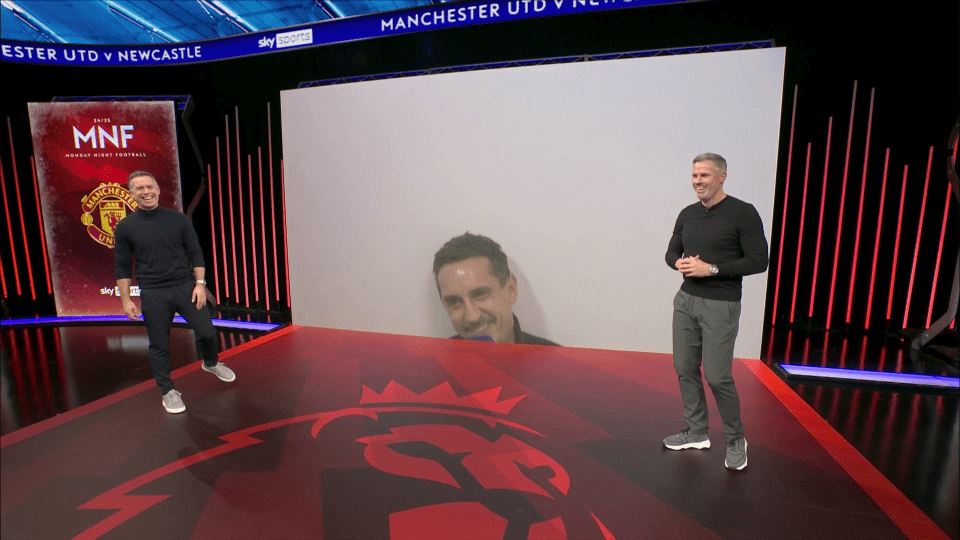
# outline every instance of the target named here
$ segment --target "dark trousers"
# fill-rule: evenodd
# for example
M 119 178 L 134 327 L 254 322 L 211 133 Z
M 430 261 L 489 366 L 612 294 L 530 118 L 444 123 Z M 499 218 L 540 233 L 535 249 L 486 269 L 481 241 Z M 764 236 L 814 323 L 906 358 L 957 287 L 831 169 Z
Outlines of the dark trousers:
M 213 325 L 210 313 L 206 306 L 198 310 L 190 298 L 195 285 L 193 281 L 173 287 L 141 289 L 141 309 L 149 340 L 149 357 L 151 368 L 157 384 L 163 394 L 174 388 L 170 375 L 169 338 L 174 313 L 180 313 L 194 331 L 199 352 L 206 366 L 215 366 L 218 362 L 218 346 L 216 330 Z
M 732 374 L 734 343 L 739 330 L 740 302 L 733 302 L 707 299 L 691 295 L 680 290 L 674 298 L 673 329 L 673 360 L 678 376 L 686 424 L 692 433 L 706 433 L 708 429 L 708 414 L 700 366 L 713 394 L 723 421 L 723 428 L 728 443 L 743 437 L 744 430 L 740 416 L 740 402 Z

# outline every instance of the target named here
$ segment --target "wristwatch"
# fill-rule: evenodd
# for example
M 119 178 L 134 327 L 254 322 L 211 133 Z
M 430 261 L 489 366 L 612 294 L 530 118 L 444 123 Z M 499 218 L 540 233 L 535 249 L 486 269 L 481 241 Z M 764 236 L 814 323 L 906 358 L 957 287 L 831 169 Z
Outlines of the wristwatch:
M 715 265 L 711 265 L 709 268 L 711 275 L 717 275 L 719 272 L 719 270 L 717 266 Z
M 202 285 L 206 285 L 206 281 L 202 279 L 198 279 L 197 281 L 196 279 L 196 283 Z

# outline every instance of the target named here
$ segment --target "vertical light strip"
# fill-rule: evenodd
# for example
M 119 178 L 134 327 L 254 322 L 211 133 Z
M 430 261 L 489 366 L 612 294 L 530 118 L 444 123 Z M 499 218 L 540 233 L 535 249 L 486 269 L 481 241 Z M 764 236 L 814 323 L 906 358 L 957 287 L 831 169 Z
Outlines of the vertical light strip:
M 896 428 L 896 420 L 900 415 L 898 413 L 901 392 L 891 392 L 891 396 L 885 418 L 883 422 L 882 432 L 889 437 L 889 434 L 902 432 Z M 889 446 L 880 446 L 876 462 L 889 467 L 891 451 L 899 451 L 903 439 L 898 438 L 898 442 Z
M 270 300 L 268 262 L 267 245 L 265 237 L 265 214 L 266 210 L 265 206 L 262 164 L 262 148 L 258 145 L 258 172 L 259 182 L 260 204 L 261 230 L 261 244 L 263 265 L 264 287 L 264 295 L 266 306 L 266 310 L 270 312 Z
M 828 423 L 832 425 L 839 425 L 839 408 L 841 401 L 841 393 L 844 389 L 838 387 L 834 387 L 829 392 L 830 396 L 829 413 Z M 842 403 L 846 404 L 845 399 Z
M 855 241 L 849 287 L 845 323 L 849 324 L 851 320 L 851 316 L 858 264 L 858 258 L 863 211 L 864 200 L 866 193 L 866 186 L 871 135 L 872 125 L 872 118 L 874 103 L 875 88 L 871 88 L 868 119 L 863 166 L 860 197 L 858 207 Z
M 37 214 L 42 250 L 47 289 L 47 293 L 53 294 L 52 286 L 51 275 L 49 264 L 47 247 L 45 237 L 45 230 L 43 222 L 43 218 L 41 209 L 37 175 L 34 157 L 30 156 L 32 183 L 34 191 L 36 210 Z
M 864 334 L 861 338 L 861 347 L 859 357 L 859 364 L 858 369 L 862 371 L 866 369 L 866 364 L 865 366 L 866 358 L 867 340 L 867 336 Z
M 39 363 L 42 380 L 42 385 L 47 406 L 47 411 L 50 417 L 57 415 L 57 410 L 53 390 L 53 384 L 49 367 L 50 361 L 48 348 L 44 346 L 44 341 L 42 333 L 45 329 L 37 327 L 33 329 L 36 337 L 36 341 L 39 352 Z M 51 330 L 56 331 L 56 329 Z
M 914 255 L 909 282 L 907 296 L 904 308 L 903 328 L 907 328 L 910 311 L 912 295 L 914 284 L 917 264 L 919 257 L 919 251 L 925 214 L 926 201 L 928 193 L 930 173 L 931 172 L 934 147 L 930 146 L 928 156 L 928 162 L 923 193 L 921 201 L 921 208 L 918 223 Z
M 238 213 L 240 217 L 241 249 L 244 289 L 244 306 L 250 308 L 249 285 L 249 281 L 247 273 L 246 241 L 242 181 L 242 161 L 239 130 L 240 121 L 239 114 L 239 107 L 235 105 L 235 122 L 236 166 L 238 183 Z
M 907 428 L 905 432 L 900 432 L 904 435 L 903 439 L 899 436 L 900 434 L 888 433 L 887 436 L 886 444 L 895 445 L 900 441 L 916 441 L 918 429 L 919 419 L 923 416 L 920 411 L 921 402 L 927 398 L 919 393 L 914 395 L 911 401 L 911 409 L 907 416 Z M 899 485 L 906 485 L 905 479 L 912 473 L 916 458 L 914 454 L 916 446 L 902 444 L 898 447 L 902 449 L 896 454 L 899 458 L 899 462 L 900 480 Z M 904 449 L 909 450 L 904 453 Z M 894 442 L 894 436 L 897 442 Z
M 888 169 L 890 153 L 890 148 L 886 148 L 880 198 L 872 263 L 871 268 L 871 274 L 865 318 L 864 323 L 864 328 L 869 330 L 870 326 L 873 300 L 875 290 L 877 262 L 880 250 L 880 239 L 883 221 L 883 216 L 885 197 L 885 192 L 888 175 Z M 893 286 L 891 281 L 891 288 Z
M 843 223 L 845 202 L 846 188 L 848 176 L 851 147 L 856 104 L 857 88 L 857 81 L 854 81 L 853 95 L 848 130 L 848 135 L 841 188 L 841 192 L 840 205 L 838 211 L 838 220 L 831 281 L 830 292 L 828 302 L 826 325 L 828 331 L 831 325 L 834 303 L 835 290 L 838 267 L 841 240 L 843 231 Z
M 289 266 L 288 256 L 287 233 L 287 225 L 286 214 L 285 197 L 281 196 L 283 222 L 284 242 L 284 261 L 286 280 L 286 306 L 289 310 L 291 304 Z M 281 158 L 280 166 L 281 193 L 285 194 L 285 178 L 284 163 Z
M 14 330 L 9 330 L 10 364 L 10 371 L 13 378 L 19 399 L 13 400 L 19 404 L 20 418 L 24 419 L 29 418 L 30 411 L 28 405 L 27 391 L 24 379 L 24 373 L 23 358 L 17 346 L 17 336 Z M 22 335 L 27 335 L 25 330 L 22 332 L 16 332 Z
M 849 338 L 845 336 L 842 339 L 842 344 L 840 361 L 839 366 L 841 369 L 846 367 L 847 354 L 848 352 Z
M 38 379 L 38 371 L 37 364 L 39 364 L 39 359 L 34 349 L 29 330 L 27 330 L 23 333 L 24 339 L 25 359 L 25 363 L 29 366 L 26 370 L 26 374 L 29 381 L 31 400 L 35 405 L 32 412 L 37 415 L 36 405 L 41 405 L 43 401 L 40 386 Z
M 270 194 L 270 210 L 272 226 L 274 269 L 274 273 L 276 297 L 279 304 L 280 298 L 279 275 L 278 239 L 276 224 L 276 208 L 274 196 L 274 192 L 275 186 L 273 173 L 272 132 L 272 125 L 270 104 L 268 101 L 267 106 L 268 140 L 268 159 Z M 283 230 L 284 238 L 286 238 L 286 231 Z
M 8 233 L 8 237 L 10 246 L 10 253 L 14 274 L 14 281 L 16 288 L 17 296 L 22 295 L 19 276 L 19 272 L 15 254 L 16 254 L 13 236 L 13 230 L 11 220 L 11 212 L 7 211 L 5 215 Z M 0 162 L 0 190 L 2 190 L 3 196 L 4 207 L 8 209 L 10 208 L 7 196 L 7 190 L 5 182 L 5 178 L 3 171 L 2 162 Z M 4 276 L 4 297 L 8 297 L 5 281 Z M 11 155 L 11 161 L 14 166 L 13 160 Z M 0 273 L 5 276 L 5 271 Z
M 16 164 L 11 121 L 9 117 L 7 119 L 12 168 L 15 190 L 17 197 L 18 208 L 21 222 L 21 232 L 23 243 L 23 248 L 26 261 L 32 300 L 37 301 L 36 290 L 33 273 L 29 247 L 26 234 L 26 226 L 23 209 L 22 200 Z
M 57 365 L 57 373 L 60 385 L 60 395 L 61 401 L 64 410 L 69 410 L 78 406 L 69 399 L 71 394 L 67 389 L 64 357 L 63 352 L 62 342 L 60 337 L 63 330 L 62 327 L 54 329 L 53 333 L 55 345 L 54 348 Z
M 952 158 L 952 164 L 954 167 L 956 166 L 958 150 L 958 146 L 960 146 L 960 139 L 955 139 L 954 144 Z M 956 317 L 954 315 L 954 319 L 951 323 L 949 327 L 950 329 L 954 329 L 956 321 Z
M 848 439 L 854 439 L 853 434 L 861 434 L 862 425 L 858 421 L 858 413 L 860 413 L 860 401 L 862 396 L 863 390 L 859 388 L 854 390 L 849 403 L 848 413 L 844 428 L 845 435 Z
M 766 359 L 773 359 L 774 344 L 775 340 L 775 328 L 771 325 L 769 329 L 767 342 L 767 346 Z M 789 361 L 789 359 L 786 360 Z
M 820 255 L 822 244 L 822 233 L 824 217 L 825 204 L 827 193 L 830 153 L 832 138 L 832 129 L 833 117 L 828 117 L 828 125 L 826 147 L 824 162 L 824 168 L 821 193 L 821 202 L 818 221 L 817 238 L 815 245 L 815 257 L 808 312 L 808 318 L 813 319 L 817 287 Z
M 788 159 L 785 182 L 783 205 L 781 215 L 781 233 L 779 237 L 779 244 L 777 262 L 777 274 L 775 279 L 773 308 L 771 314 L 771 325 L 776 325 L 780 285 L 782 271 L 783 247 L 785 240 L 785 233 L 787 218 L 788 200 L 790 184 L 790 176 L 792 164 L 792 155 L 794 136 L 794 132 L 798 94 L 798 85 L 795 85 L 791 120 L 790 135 L 788 145 Z
M 214 214 L 212 187 L 212 169 L 208 162 L 206 172 L 208 185 L 210 188 L 207 193 L 209 203 L 212 251 L 212 259 L 214 274 L 214 283 L 213 290 L 218 292 L 220 283 L 217 259 L 216 226 Z
M 232 180 L 231 161 L 229 137 L 229 119 L 225 114 L 225 143 L 227 171 L 227 184 L 228 188 L 227 195 L 227 205 L 229 209 L 231 244 L 231 253 L 234 281 L 235 304 L 240 305 L 238 266 L 236 257 L 237 251 L 235 234 L 236 230 L 234 215 L 234 208 L 232 190 Z
M 932 287 L 925 328 L 929 328 L 931 324 L 934 304 L 938 284 L 939 272 L 944 246 L 948 222 L 950 203 L 952 196 L 952 187 L 948 182 L 947 188 L 942 227 L 934 270 Z
M 793 336 L 793 330 L 788 330 L 786 347 L 785 348 L 784 361 L 789 362 L 791 361 L 791 357 Z
M 3 298 L 5 299 L 9 297 L 9 294 L 6 279 L 6 272 L 0 267 L 0 283 L 2 283 L 2 290 Z
M 870 403 L 868 407 L 865 421 L 866 425 L 859 430 L 863 437 L 863 440 L 874 440 L 877 423 L 879 415 L 878 407 L 880 400 L 881 392 L 873 391 L 870 399 Z
M 822 352 L 821 363 L 821 367 L 827 367 L 828 363 L 829 353 L 829 342 L 831 334 L 825 331 L 823 343 L 821 348 Z
M 789 320 L 791 324 L 794 322 L 796 301 L 800 271 L 805 215 L 809 168 L 812 143 L 808 143 L 807 147 L 803 189 L 801 203 L 801 213 L 797 243 L 797 251 L 790 314 Z
M 809 361 L 810 343 L 810 339 L 804 339 L 804 346 L 802 358 L 801 363 L 803 365 L 808 365 Z
M 251 228 L 251 236 L 250 240 L 252 269 L 253 271 L 254 295 L 254 307 L 259 303 L 259 280 L 256 255 L 257 251 L 255 245 L 255 229 L 253 188 L 252 167 L 252 156 L 248 152 L 247 157 L 248 183 L 248 188 Z
M 900 238 L 902 227 L 905 196 L 908 171 L 908 165 L 905 163 L 904 168 L 897 223 L 897 230 L 894 245 L 894 252 L 892 264 L 892 271 L 890 281 L 890 289 L 886 314 L 886 321 L 890 321 L 892 316 L 892 309 L 895 286 L 896 286 L 896 276 L 898 263 L 899 247 Z
M 822 404 L 824 397 L 825 386 L 817 384 L 813 392 L 813 396 L 812 400 L 814 404 L 814 408 L 818 411 L 822 410 Z
M 224 302 L 230 294 L 229 269 L 226 250 L 226 230 L 224 226 L 224 219 L 223 184 L 221 174 L 221 162 L 219 137 L 215 137 L 216 147 L 217 181 L 218 210 L 220 226 L 222 261 L 224 272 Z

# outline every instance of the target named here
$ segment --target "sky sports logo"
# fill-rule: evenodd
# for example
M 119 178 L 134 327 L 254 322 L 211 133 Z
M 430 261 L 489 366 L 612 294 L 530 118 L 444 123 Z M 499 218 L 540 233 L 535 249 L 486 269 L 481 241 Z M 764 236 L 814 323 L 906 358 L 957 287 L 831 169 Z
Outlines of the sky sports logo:
M 278 48 L 276 49 L 313 44 L 313 34 L 312 29 L 304 29 L 295 31 L 281 33 L 277 33 L 274 38 L 264 37 L 258 41 L 259 48 Z

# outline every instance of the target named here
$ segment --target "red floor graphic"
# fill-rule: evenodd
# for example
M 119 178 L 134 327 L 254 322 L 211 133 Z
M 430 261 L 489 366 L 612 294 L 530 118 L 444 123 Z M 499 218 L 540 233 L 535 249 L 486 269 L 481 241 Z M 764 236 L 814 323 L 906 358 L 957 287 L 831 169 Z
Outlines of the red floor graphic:
M 193 365 L 174 373 L 188 410 L 180 415 L 166 414 L 154 384 L 149 382 L 2 437 L 2 538 L 7 539 L 292 538 L 355 539 L 576 539 L 947 538 L 938 528 L 759 361 L 736 361 L 734 366 L 749 447 L 749 467 L 736 473 L 725 469 L 723 432 L 712 404 L 712 449 L 675 452 L 662 448 L 661 438 L 684 427 L 672 359 L 662 354 L 494 344 L 291 326 L 228 352 L 222 359 L 238 373 L 236 383 L 224 383 Z

